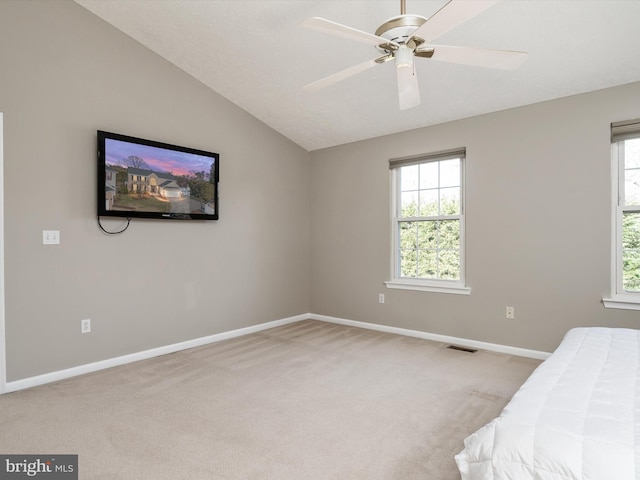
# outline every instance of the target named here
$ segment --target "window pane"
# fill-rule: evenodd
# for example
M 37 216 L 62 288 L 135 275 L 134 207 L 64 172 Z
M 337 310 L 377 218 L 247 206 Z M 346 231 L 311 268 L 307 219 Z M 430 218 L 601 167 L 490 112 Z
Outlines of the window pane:
M 420 165 L 420 189 L 430 189 L 438 187 L 438 162 L 429 162 Z
M 430 250 L 419 250 L 418 253 L 418 276 L 422 278 L 437 278 L 437 272 L 438 266 L 437 259 L 437 255 L 436 251 Z
M 640 213 L 632 213 L 628 212 L 623 214 L 622 238 L 623 258 L 623 288 L 627 291 L 640 291 Z
M 624 252 L 623 253 L 623 287 L 625 291 L 640 291 L 640 252 L 636 250 L 629 250 Z
M 400 249 L 416 249 L 417 236 L 416 231 L 417 227 L 417 223 L 411 222 L 400 222 Z
M 413 217 L 418 216 L 418 194 L 417 190 L 412 192 L 403 192 L 401 195 L 401 208 L 400 217 Z
M 460 228 L 460 224 L 458 220 L 439 221 L 439 249 L 459 250 Z
M 440 187 L 460 186 L 460 159 L 454 159 L 440 162 Z
M 440 215 L 456 215 L 460 213 L 460 190 L 459 186 L 454 188 L 445 188 L 440 190 Z
M 423 221 L 421 222 L 417 222 L 417 247 L 420 249 L 437 249 L 437 221 Z
M 441 251 L 439 255 L 439 278 L 451 280 L 459 280 L 460 262 L 460 257 L 458 251 Z
M 419 188 L 419 165 L 413 165 L 409 166 L 403 167 L 400 169 L 401 175 L 401 191 L 416 190 Z
M 622 241 L 623 249 L 640 249 L 640 213 L 627 212 L 623 214 L 623 225 L 622 234 L 623 238 Z
M 402 277 L 417 277 L 417 250 L 401 250 L 401 271 L 400 273 Z
M 631 139 L 624 141 L 625 168 L 640 168 L 640 137 L 635 139 Z
M 424 190 L 420 192 L 420 216 L 437 216 L 439 207 L 438 190 L 434 189 L 435 190 Z
M 632 169 L 630 170 L 625 170 L 625 205 L 636 205 L 640 204 L 640 169 Z

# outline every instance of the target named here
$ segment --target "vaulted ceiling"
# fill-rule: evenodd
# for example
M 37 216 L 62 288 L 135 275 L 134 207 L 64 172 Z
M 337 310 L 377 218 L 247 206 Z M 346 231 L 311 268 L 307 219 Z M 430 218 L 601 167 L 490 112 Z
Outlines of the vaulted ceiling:
M 640 81 L 640 0 L 504 0 L 436 39 L 438 44 L 524 51 L 529 57 L 519 70 L 505 71 L 445 63 L 423 58 L 415 60 L 422 101 L 418 107 L 400 111 L 393 62 L 384 63 L 314 93 L 303 89 L 306 84 L 381 55 L 375 47 L 301 27 L 300 22 L 316 15 L 372 34 L 386 20 L 400 14 L 400 0 L 85 0 L 74 0 L 82 6 L 210 87 L 210 88 L 309 151 L 632 82 Z M 446 4 L 446 0 L 406 0 L 407 13 L 429 17 Z

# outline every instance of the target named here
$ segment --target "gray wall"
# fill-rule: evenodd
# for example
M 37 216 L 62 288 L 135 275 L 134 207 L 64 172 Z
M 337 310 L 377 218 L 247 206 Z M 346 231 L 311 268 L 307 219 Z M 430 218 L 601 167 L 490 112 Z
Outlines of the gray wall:
M 311 225 L 311 312 L 325 315 L 550 352 L 570 327 L 598 325 L 638 328 L 640 312 L 605 309 L 601 301 L 610 291 L 610 122 L 640 117 L 640 83 L 624 86 L 313 152 L 311 167 L 312 188 Z M 467 283 L 472 288 L 469 296 L 386 289 L 383 282 L 390 277 L 390 212 L 388 159 L 455 148 L 467 147 L 466 179 Z M 504 319 L 506 305 L 515 307 L 515 320 Z M 386 304 L 378 304 L 378 293 L 386 293 Z
M 6 337 L 7 351 L 7 381 L 11 381 L 303 313 L 309 312 L 309 154 L 81 7 L 69 1 L 4 1 L 0 2 L 0 111 L 4 112 Z M 136 220 L 123 235 L 107 236 L 98 229 L 96 218 L 96 129 L 111 131 L 217 152 L 221 154 L 220 221 L 207 223 Z M 42 246 L 42 229 L 61 230 L 61 246 Z M 80 319 L 92 318 L 93 332 L 80 335 Z M 107 219 L 104 226 L 115 230 L 121 223 Z

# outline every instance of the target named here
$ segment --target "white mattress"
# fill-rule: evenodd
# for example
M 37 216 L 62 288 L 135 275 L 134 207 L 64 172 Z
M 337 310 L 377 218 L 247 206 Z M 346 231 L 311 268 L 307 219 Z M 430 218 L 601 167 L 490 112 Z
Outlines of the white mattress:
M 464 450 L 455 457 L 463 480 L 530 480 L 640 480 L 640 396 L 639 375 L 640 331 L 629 329 L 600 328 L 576 328 L 569 331 L 556 351 L 535 370 L 498 417 L 467 438 Z

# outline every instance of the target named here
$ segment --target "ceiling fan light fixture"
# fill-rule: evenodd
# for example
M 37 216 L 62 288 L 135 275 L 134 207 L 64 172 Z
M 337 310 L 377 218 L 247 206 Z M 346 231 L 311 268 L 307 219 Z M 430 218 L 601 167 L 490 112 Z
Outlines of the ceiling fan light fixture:
M 400 69 L 409 68 L 413 69 L 413 52 L 410 48 L 405 45 L 401 45 L 395 52 L 395 60 L 396 68 Z

